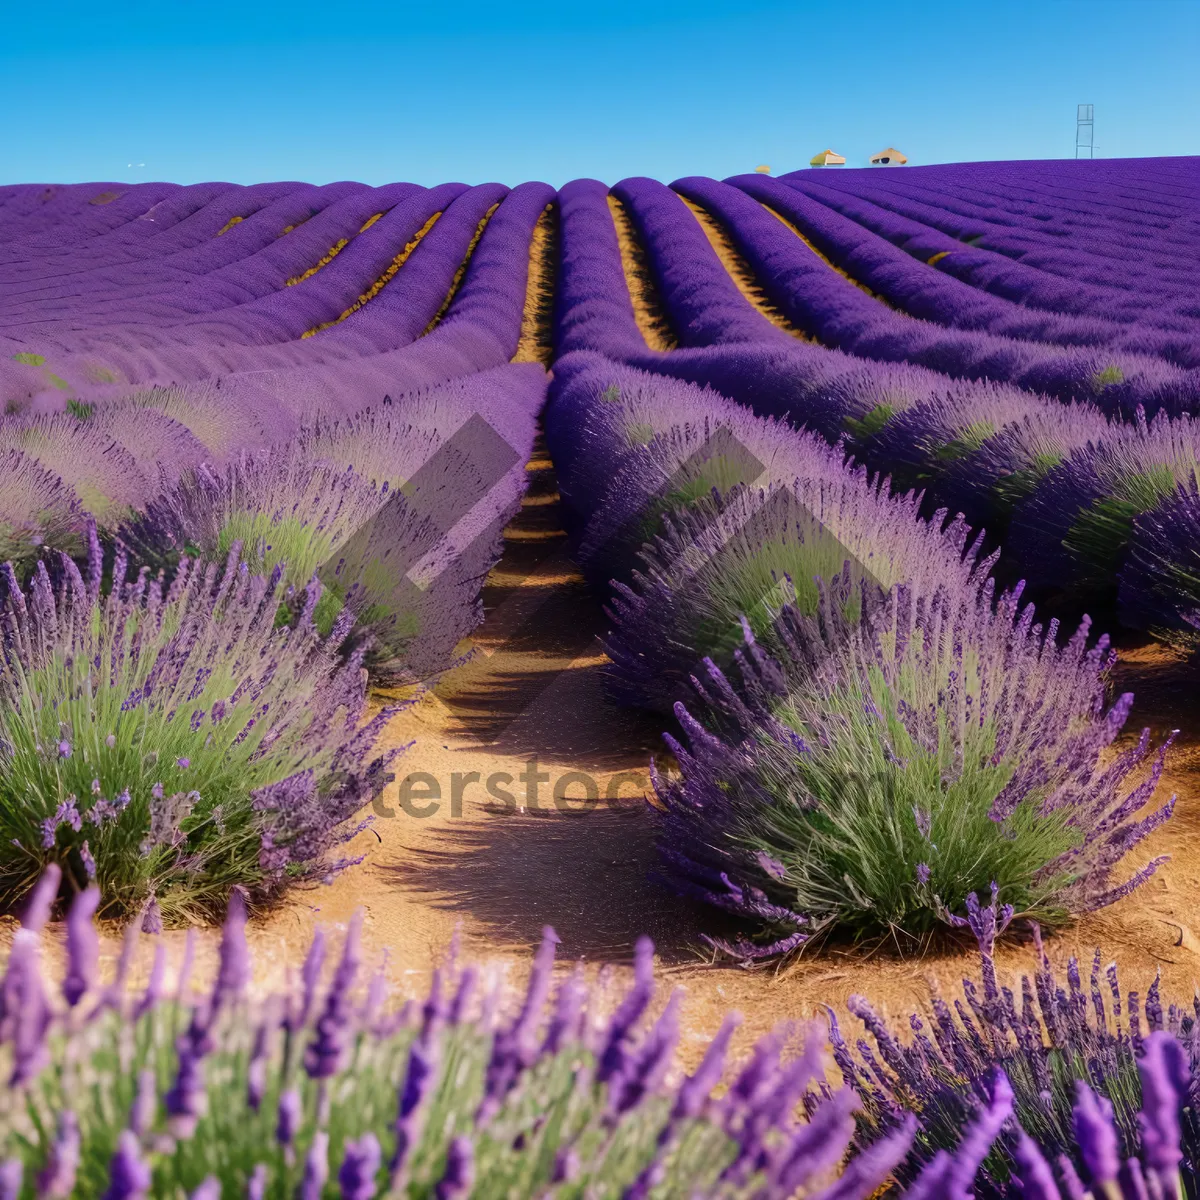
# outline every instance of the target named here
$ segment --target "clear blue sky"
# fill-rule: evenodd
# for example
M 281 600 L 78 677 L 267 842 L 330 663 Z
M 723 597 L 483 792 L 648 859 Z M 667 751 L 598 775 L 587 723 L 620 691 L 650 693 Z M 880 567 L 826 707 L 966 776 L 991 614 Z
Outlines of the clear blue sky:
M 769 163 L 778 174 L 830 145 L 856 164 L 888 144 L 899 146 L 914 163 L 1073 156 L 1077 102 L 1095 103 L 1098 156 L 1200 154 L 1200 0 L 856 0 L 720 3 L 701 0 L 390 0 L 257 2 L 10 0 L 0 24 L 0 182 L 165 179 L 177 181 L 284 179 L 442 182 L 542 178 L 556 185 L 579 175 L 721 176 Z

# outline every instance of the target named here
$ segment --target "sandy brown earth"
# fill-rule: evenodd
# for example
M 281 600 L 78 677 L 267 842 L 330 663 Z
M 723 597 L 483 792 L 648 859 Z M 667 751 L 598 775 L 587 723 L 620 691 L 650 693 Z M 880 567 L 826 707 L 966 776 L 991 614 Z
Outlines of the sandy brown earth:
M 694 1061 L 729 1007 L 745 1014 L 741 1045 L 782 1021 L 813 1017 L 858 991 L 897 1017 L 926 1001 L 931 980 L 950 988 L 975 962 L 967 947 L 946 947 L 919 958 L 826 945 L 779 970 L 714 965 L 700 938 L 712 916 L 671 896 L 647 878 L 654 866 L 649 823 L 638 797 L 646 785 L 648 760 L 659 744 L 659 722 L 606 704 L 601 687 L 603 614 L 567 557 L 552 473 L 544 461 L 534 460 L 529 496 L 485 592 L 488 618 L 476 637 L 477 656 L 393 719 L 386 736 L 392 745 L 412 744 L 402 757 L 379 819 L 354 845 L 365 860 L 328 887 L 304 894 L 251 929 L 260 987 L 273 987 L 299 958 L 315 925 L 342 926 L 359 906 L 364 910 L 366 943 L 376 957 L 389 947 L 387 970 L 402 992 L 418 991 L 458 928 L 466 953 L 519 987 L 530 948 L 549 924 L 561 938 L 560 961 L 617 962 L 613 987 L 623 982 L 634 942 L 644 932 L 655 940 L 665 984 L 686 988 L 684 1060 Z M 1189 999 L 1200 968 L 1200 861 L 1192 850 L 1200 833 L 1200 753 L 1196 671 L 1171 651 L 1151 645 L 1123 651 L 1116 683 L 1140 697 L 1126 741 L 1145 723 L 1160 733 L 1182 726 L 1161 794 L 1179 793 L 1178 813 L 1141 857 L 1168 852 L 1173 858 L 1141 892 L 1049 941 L 1050 957 L 1059 962 L 1098 946 L 1120 965 L 1127 986 L 1145 986 L 1161 970 L 1167 995 Z M 592 778 L 602 799 L 615 774 L 629 772 L 620 791 L 629 800 L 584 814 L 556 811 L 551 790 L 570 771 Z M 403 812 L 397 798 L 402 779 L 420 772 L 430 775 L 443 793 L 438 810 L 423 818 Z M 474 772 L 483 780 L 498 771 L 520 805 L 503 813 L 478 782 L 465 786 L 460 812 L 452 811 L 453 778 Z M 548 779 L 538 783 L 539 812 L 524 803 L 527 784 L 519 778 L 533 756 Z M 1024 970 L 1033 960 L 1029 946 L 1011 945 L 999 952 L 1001 971 Z M 431 780 L 413 781 L 410 809 L 424 809 Z M 215 933 L 202 933 L 200 961 L 211 967 Z M 182 953 L 183 934 L 169 934 L 172 957 Z M 566 794 L 582 798 L 586 784 L 577 778 Z

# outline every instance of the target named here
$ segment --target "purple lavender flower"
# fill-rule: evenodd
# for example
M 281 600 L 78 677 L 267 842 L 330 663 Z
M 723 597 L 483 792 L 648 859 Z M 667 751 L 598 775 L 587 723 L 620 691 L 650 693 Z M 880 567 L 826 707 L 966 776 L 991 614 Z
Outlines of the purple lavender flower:
M 266 1164 L 259 1163 L 255 1167 L 247 1183 L 245 1200 L 265 1200 L 268 1178 Z
M 129 1129 L 140 1138 L 145 1138 L 153 1127 L 157 1116 L 158 1103 L 156 1075 L 152 1069 L 143 1069 L 137 1076 L 137 1086 L 129 1118 Z
M 147 902 L 143 912 L 141 928 L 143 933 L 154 935 L 161 933 L 163 928 L 161 912 L 158 904 L 157 897 L 152 895 Z
M 30 453 L 8 448 L 0 449 L 0 561 L 13 563 L 18 570 L 23 570 L 44 546 L 72 551 L 79 549 L 86 520 L 83 507 L 73 488 L 54 470 L 49 469 Z
M 135 1023 L 158 1005 L 165 995 L 166 959 L 166 947 L 160 942 L 155 945 L 154 956 L 148 980 L 142 995 L 132 1011 L 131 1017 Z
M 730 1014 L 725 1019 L 720 1029 L 711 1042 L 700 1065 L 694 1074 L 686 1079 L 680 1087 L 672 1113 L 672 1121 L 682 1121 L 694 1119 L 699 1116 L 712 1091 L 721 1080 L 730 1041 L 741 1021 L 740 1014 Z
M 1173 799 L 1147 815 L 1169 739 L 1159 749 L 1146 782 L 1124 791 L 1135 764 L 1150 756 L 1148 735 L 1104 772 L 1095 768 L 1129 712 L 1129 696 L 1106 708 L 1107 638 L 1092 644 L 1087 620 L 1061 645 L 1056 624 L 1040 626 L 1016 589 L 994 601 L 991 584 L 920 596 L 903 585 L 884 595 L 861 589 L 862 616 L 854 622 L 843 617 L 844 588 L 835 579 L 812 618 L 788 602 L 776 613 L 771 635 L 784 652 L 773 658 L 750 630 L 734 659 L 738 686 L 711 660 L 693 680 L 698 699 L 712 715 L 706 728 L 682 704 L 675 708 L 688 744 L 667 737 L 681 773 L 672 780 L 652 772 L 658 801 L 653 810 L 665 880 L 679 892 L 740 916 L 761 930 L 761 943 L 740 942 L 728 950 L 742 959 L 783 953 L 804 942 L 812 929 L 838 922 L 874 926 L 882 919 L 876 881 L 906 858 L 908 878 L 923 883 L 922 865 L 938 873 L 938 893 L 895 890 L 893 922 L 917 934 L 939 921 L 971 925 L 986 914 L 971 896 L 988 880 L 981 864 L 994 861 L 1009 905 L 993 914 L 995 939 L 1017 906 L 1051 923 L 1113 903 L 1145 881 L 1160 864 L 1156 859 L 1121 883 L 1112 876 L 1126 853 L 1172 815 Z M 858 788 L 857 778 L 875 780 L 883 769 L 900 795 L 916 793 L 940 841 L 932 847 L 917 819 L 891 841 L 876 871 L 851 831 L 875 802 L 874 783 Z M 986 796 L 987 852 L 973 833 L 970 858 L 978 875 L 946 877 L 953 828 L 941 825 L 937 813 L 979 804 Z M 1038 837 L 1020 838 L 1012 826 L 1024 804 L 1038 825 Z M 937 763 L 936 781 L 927 789 L 916 783 L 915 762 Z M 784 881 L 763 868 L 758 852 L 791 864 Z M 1019 872 L 1012 872 L 1013 837 L 1033 855 Z M 863 720 L 864 698 L 889 711 L 889 721 Z M 824 812 L 819 843 L 810 840 L 814 812 Z M 1083 832 L 1059 839 L 1052 834 L 1066 821 Z M 779 824 L 780 805 L 796 819 Z
M 282 1147 L 290 1147 L 294 1141 L 302 1119 L 302 1104 L 300 1093 L 294 1088 L 288 1088 L 281 1093 L 278 1106 L 275 1133 L 276 1140 Z
M 623 1078 L 630 1065 L 629 1045 L 634 1027 L 650 1003 L 654 989 L 653 960 L 653 943 L 645 936 L 638 940 L 635 949 L 635 977 L 633 986 L 613 1015 L 606 1030 L 597 1059 L 597 1080 L 603 1084 Z
M 14 931 L 2 992 L 3 1005 L 0 1009 L 0 1035 L 11 1043 L 12 1070 L 9 1087 L 19 1087 L 31 1081 L 47 1062 L 46 1036 L 52 1021 L 52 1015 L 42 981 L 38 934 L 27 925 Z
M 68 1109 L 59 1111 L 55 1136 L 45 1165 L 37 1179 L 38 1195 L 49 1200 L 65 1200 L 74 1190 L 81 1149 L 81 1137 L 78 1123 L 74 1113 Z
M 210 1026 L 213 1014 L 198 1006 L 192 1012 L 188 1027 L 176 1042 L 178 1060 L 175 1080 L 164 1098 L 169 1127 L 176 1138 L 187 1139 L 192 1136 L 199 1121 L 208 1109 L 204 1073 L 204 1060 L 213 1048 Z
M 75 1007 L 86 993 L 96 985 L 99 951 L 99 938 L 92 921 L 100 901 L 100 890 L 93 885 L 76 897 L 68 913 L 67 926 L 67 942 L 68 966 L 62 987 L 64 997 L 71 1008 Z
M 0 1200 L 19 1200 L 24 1176 L 24 1163 L 15 1157 L 0 1161 Z
M 297 1200 L 320 1200 L 329 1174 L 328 1153 L 329 1133 L 319 1129 L 313 1136 L 305 1161 L 302 1179 L 297 1195 Z
M 219 950 L 219 966 L 217 978 L 214 985 L 213 1002 L 214 1011 L 239 999 L 251 977 L 251 962 L 245 934 L 247 915 L 245 896 L 242 888 L 234 888 L 230 894 L 227 915 Z
M 1163 1032 L 1154 1032 L 1145 1040 L 1142 1057 L 1138 1065 L 1142 1086 L 1142 1111 L 1139 1116 L 1145 1166 L 1158 1180 L 1166 1195 L 1176 1188 L 1178 1172 L 1183 1156 L 1180 1140 L 1179 1112 L 1191 1095 L 1192 1077 L 1187 1055 L 1175 1037 Z
M 304 1062 L 305 1068 L 311 1078 L 326 1079 L 336 1074 L 344 1067 L 353 1031 L 353 990 L 361 959 L 360 948 L 362 913 L 358 910 L 352 918 L 347 933 L 340 962 L 330 985 L 324 1010 L 317 1022 L 313 1038 L 306 1050 Z
M 101 1200 L 145 1200 L 149 1195 L 152 1182 L 151 1168 L 141 1157 L 140 1148 L 137 1138 L 131 1131 L 125 1130 L 119 1135 L 117 1149 L 110 1162 L 109 1173 L 109 1185 Z
M 1077 1096 L 1074 1112 L 1074 1128 L 1081 1155 L 1091 1177 L 1101 1187 L 1116 1182 L 1121 1166 L 1118 1140 L 1112 1123 L 1113 1111 L 1110 1103 L 1095 1093 L 1089 1086 L 1081 1081 L 1077 1085 Z
M 1120 576 L 1119 599 L 1121 623 L 1187 641 L 1195 640 L 1195 615 L 1200 613 L 1200 481 L 1194 479 L 1182 485 L 1160 506 L 1134 518 L 1129 543 L 1129 552 Z
M 547 926 L 533 963 L 523 1005 L 512 1026 L 495 1036 L 485 1082 L 485 1094 L 477 1115 L 477 1123 L 484 1124 L 495 1114 L 521 1071 L 532 1065 L 538 1052 L 535 1034 L 550 990 L 557 935 Z
M 609 1101 L 610 1113 L 617 1117 L 639 1105 L 647 1095 L 652 1094 L 658 1089 L 670 1065 L 679 1036 L 679 1011 L 683 996 L 683 989 L 676 989 L 672 994 L 665 1009 L 624 1073 L 610 1082 Z
M 87 576 L 67 557 L 39 563 L 26 590 L 6 575 L 0 586 L 0 641 L 12 649 L 8 668 L 0 661 L 0 705 L 22 723 L 21 737 L 4 739 L 33 758 L 12 772 L 49 769 L 58 781 L 55 808 L 40 814 L 42 851 L 61 847 L 81 889 L 95 869 L 105 907 L 140 908 L 148 875 L 119 847 L 143 847 L 163 910 L 175 891 L 219 903 L 239 876 L 254 884 L 253 902 L 273 897 L 294 883 L 326 878 L 346 865 L 336 848 L 358 828 L 353 818 L 388 783 L 393 751 L 374 752 L 390 709 L 365 722 L 366 689 L 362 654 L 340 655 L 340 644 L 326 642 L 316 629 L 274 626 L 284 595 L 282 580 L 251 577 L 235 547 L 222 566 L 181 559 L 170 578 L 128 577 L 127 557 L 120 551 L 114 564 L 90 556 Z M 114 798 L 91 794 L 84 813 L 72 792 L 106 778 L 82 734 L 50 717 L 70 695 L 101 695 L 117 688 L 114 704 L 128 700 L 121 722 L 136 717 L 144 792 L 134 801 L 125 787 Z M 201 676 L 200 705 L 216 704 L 217 693 L 232 710 L 214 733 L 187 729 L 193 707 L 177 699 L 194 687 Z M 152 772 L 159 759 L 186 763 L 194 789 L 169 794 Z M 33 700 L 29 688 L 53 662 L 63 691 Z M 236 685 L 212 668 L 232 656 Z M 84 819 L 99 831 L 82 844 Z M 111 565 L 113 586 L 99 588 Z M 126 742 L 116 730 L 112 750 Z M 250 719 L 257 723 L 236 746 Z
M 451 1140 L 445 1170 L 435 1189 L 436 1200 L 462 1200 L 469 1195 L 474 1184 L 474 1148 L 470 1138 L 460 1135 Z
M 190 1195 L 188 1200 L 221 1200 L 221 1186 L 219 1181 L 215 1176 L 209 1175 Z
M 427 1043 L 422 1037 L 417 1037 L 410 1048 L 405 1076 L 399 1092 L 397 1118 L 395 1123 L 396 1143 L 389 1169 L 393 1190 L 404 1177 L 410 1156 L 418 1138 L 423 1116 L 423 1103 L 432 1092 L 440 1059 L 434 1038 Z
M 343 1161 L 338 1173 L 338 1180 L 343 1200 L 373 1200 L 376 1195 L 376 1179 L 381 1166 L 382 1154 L 379 1142 L 374 1133 L 368 1132 L 356 1140 L 346 1139 Z

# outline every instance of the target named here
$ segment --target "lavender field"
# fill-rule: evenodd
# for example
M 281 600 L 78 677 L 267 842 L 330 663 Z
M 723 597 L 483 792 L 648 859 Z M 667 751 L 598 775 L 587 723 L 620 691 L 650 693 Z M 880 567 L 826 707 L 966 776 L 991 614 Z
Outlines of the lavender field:
M 0 189 L 0 903 L 12 919 L 0 1007 L 0 1197 L 875 1197 L 1175 1198 L 1200 1194 L 1200 1007 L 1185 997 L 1197 968 L 1200 688 L 1200 159 L 989 163 L 550 185 L 81 184 Z

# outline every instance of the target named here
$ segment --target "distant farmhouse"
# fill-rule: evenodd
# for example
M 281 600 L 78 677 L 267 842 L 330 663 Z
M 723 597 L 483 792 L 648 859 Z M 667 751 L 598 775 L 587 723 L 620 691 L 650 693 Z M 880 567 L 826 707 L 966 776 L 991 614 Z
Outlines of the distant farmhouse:
M 814 156 L 810 161 L 811 167 L 817 167 L 840 166 L 845 165 L 846 159 L 831 149 L 826 150 Z
M 893 147 L 889 147 L 870 157 L 871 166 L 903 165 L 907 163 L 907 157 Z

